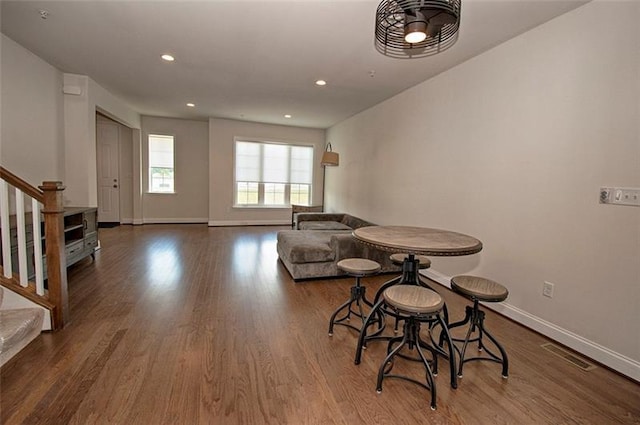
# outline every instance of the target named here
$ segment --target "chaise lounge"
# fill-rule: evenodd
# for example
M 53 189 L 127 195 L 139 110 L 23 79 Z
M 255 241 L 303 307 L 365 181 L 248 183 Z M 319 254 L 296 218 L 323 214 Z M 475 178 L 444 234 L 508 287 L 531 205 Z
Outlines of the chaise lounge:
M 352 237 L 352 231 L 360 227 L 373 226 L 374 224 L 352 215 L 341 213 L 298 213 L 296 221 L 296 230 L 287 230 L 278 232 L 277 239 L 277 250 L 279 258 L 295 281 L 307 279 L 342 276 L 347 275 L 336 266 L 339 261 L 346 258 L 367 258 L 378 262 L 381 266 L 381 272 L 400 272 L 400 267 L 392 263 L 389 257 L 389 253 L 358 242 Z

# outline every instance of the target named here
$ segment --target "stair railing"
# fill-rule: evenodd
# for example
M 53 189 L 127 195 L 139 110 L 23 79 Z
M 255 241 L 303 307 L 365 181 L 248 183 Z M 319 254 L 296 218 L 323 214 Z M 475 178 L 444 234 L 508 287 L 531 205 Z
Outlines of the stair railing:
M 65 247 L 64 238 L 64 210 L 62 192 L 65 188 L 60 181 L 46 181 L 37 189 L 3 167 L 0 167 L 0 226 L 2 257 L 0 269 L 0 282 L 6 287 L 49 310 L 51 314 L 51 326 L 53 330 L 61 329 L 69 317 Z M 42 230 L 41 223 L 44 223 L 45 252 L 43 261 L 42 244 Z M 32 263 L 35 281 L 29 281 L 29 262 Z M 46 262 L 47 290 L 44 285 L 45 275 L 43 266 Z M 28 240 L 27 233 L 30 228 L 32 245 Z

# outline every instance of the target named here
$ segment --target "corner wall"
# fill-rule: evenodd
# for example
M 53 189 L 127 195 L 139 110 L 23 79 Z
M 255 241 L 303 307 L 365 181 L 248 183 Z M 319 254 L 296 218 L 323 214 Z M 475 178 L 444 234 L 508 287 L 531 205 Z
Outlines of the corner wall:
M 5 167 L 36 187 L 46 180 L 64 180 L 64 158 L 63 151 L 64 141 L 62 79 L 62 73 L 3 34 L 0 35 L 0 163 Z
M 466 273 L 477 274 L 505 283 L 511 295 L 500 311 L 640 381 L 640 214 L 640 208 L 598 204 L 599 186 L 640 187 L 640 26 L 640 3 L 594 1 L 536 28 L 329 129 L 328 137 L 341 156 L 341 165 L 327 174 L 326 206 L 332 210 L 349 212 L 380 224 L 416 225 L 454 230 L 478 237 L 485 244 L 483 252 L 469 257 L 433 258 L 432 275 L 446 284 L 450 276 Z M 544 281 L 555 283 L 554 298 L 541 296 Z

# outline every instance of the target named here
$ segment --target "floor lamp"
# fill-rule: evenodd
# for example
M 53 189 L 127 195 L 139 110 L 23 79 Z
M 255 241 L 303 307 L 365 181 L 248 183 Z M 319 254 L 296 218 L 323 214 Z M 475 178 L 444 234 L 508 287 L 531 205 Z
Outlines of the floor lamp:
M 333 152 L 332 149 L 331 143 L 328 143 L 326 146 L 322 156 L 321 165 L 323 168 L 323 200 L 322 204 L 324 205 L 325 201 L 325 180 L 326 170 L 325 170 L 327 166 L 339 166 L 339 155 L 337 152 Z

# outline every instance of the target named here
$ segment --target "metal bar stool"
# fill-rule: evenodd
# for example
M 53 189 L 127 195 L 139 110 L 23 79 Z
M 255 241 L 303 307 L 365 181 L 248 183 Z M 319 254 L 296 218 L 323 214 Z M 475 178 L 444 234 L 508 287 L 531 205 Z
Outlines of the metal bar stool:
M 365 297 L 366 287 L 361 285 L 361 278 L 377 274 L 381 268 L 380 264 L 371 260 L 359 258 L 349 258 L 341 260 L 337 263 L 337 267 L 349 275 L 356 278 L 355 285 L 351 287 L 350 298 L 336 309 L 331 316 L 329 323 L 329 336 L 333 336 L 333 331 L 334 325 L 340 325 L 345 326 L 360 332 L 360 328 L 349 323 L 352 314 L 358 317 L 364 322 L 366 317 L 363 310 L 363 303 L 372 308 L 373 304 Z M 382 317 L 378 316 L 379 327 L 382 328 Z M 345 314 L 343 317 L 337 318 L 344 309 Z M 353 308 L 355 304 L 357 311 Z
M 449 325 L 449 329 L 470 324 L 464 339 L 458 338 L 451 338 L 455 341 L 463 343 L 462 348 L 455 347 L 460 354 L 458 377 L 462 377 L 463 366 L 466 362 L 482 360 L 496 362 L 502 364 L 502 378 L 508 378 L 508 359 L 506 351 L 484 326 L 485 312 L 479 309 L 479 302 L 502 302 L 508 297 L 508 290 L 502 285 L 494 281 L 481 277 L 462 275 L 451 278 L 451 287 L 453 291 L 466 297 L 473 301 L 473 306 L 466 306 L 464 319 Z M 487 355 L 483 356 L 465 357 L 469 342 L 477 342 L 479 355 L 483 350 Z M 499 351 L 500 355 L 495 354 L 484 344 L 483 339 L 485 335 Z M 443 338 L 441 335 L 440 340 L 440 346 L 442 346 Z M 476 331 L 478 336 L 471 337 Z
M 387 289 L 383 292 L 381 302 L 404 319 L 403 335 L 389 339 L 387 350 L 387 354 L 379 369 L 377 381 L 377 392 L 381 393 L 383 378 L 398 378 L 417 384 L 431 391 L 431 401 L 430 405 L 432 410 L 436 410 L 436 385 L 433 377 L 437 374 L 437 360 L 438 352 L 436 347 L 430 346 L 425 347 L 431 352 L 433 371 L 425 355 L 419 334 L 421 323 L 436 321 L 441 324 L 444 334 L 448 335 L 448 331 L 441 314 L 444 302 L 440 295 L 434 291 L 415 285 L 397 285 Z M 391 374 L 397 356 L 407 359 L 421 362 L 424 366 L 426 373 L 426 383 L 405 375 Z M 412 357 L 400 352 L 405 347 L 417 353 L 417 357 Z M 455 355 L 451 344 L 451 357 L 455 363 Z

